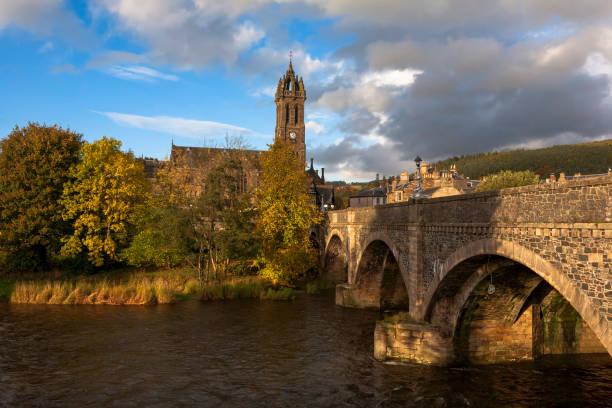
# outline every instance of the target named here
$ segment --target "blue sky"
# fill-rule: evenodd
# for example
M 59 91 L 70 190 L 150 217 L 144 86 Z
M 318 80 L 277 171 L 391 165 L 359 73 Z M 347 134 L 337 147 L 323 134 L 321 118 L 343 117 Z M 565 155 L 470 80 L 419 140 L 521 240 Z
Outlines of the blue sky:
M 418 1 L 320 0 L 91 0 L 0 0 L 0 136 L 30 121 L 56 123 L 82 133 L 90 142 L 105 135 L 120 139 L 134 154 L 162 158 L 168 155 L 171 141 L 183 145 L 222 145 L 226 134 L 243 136 L 252 147 L 262 149 L 273 139 L 274 116 L 273 88 L 287 67 L 289 50 L 293 50 L 295 70 L 304 77 L 307 90 L 307 150 L 333 179 L 360 180 L 413 169 L 412 158 L 418 154 L 430 161 L 454 155 L 517 147 L 536 147 L 609 138 L 612 133 L 610 82 L 612 75 L 612 2 L 592 0 L 579 4 L 568 0 L 516 2 L 479 0 L 422 2 Z

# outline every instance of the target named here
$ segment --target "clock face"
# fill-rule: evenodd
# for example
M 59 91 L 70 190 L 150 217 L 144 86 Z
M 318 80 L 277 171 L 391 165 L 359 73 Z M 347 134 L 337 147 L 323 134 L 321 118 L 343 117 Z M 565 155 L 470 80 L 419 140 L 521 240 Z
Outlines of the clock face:
M 291 140 L 295 140 L 296 136 L 296 133 L 295 132 L 291 132 L 289 133 L 289 137 Z

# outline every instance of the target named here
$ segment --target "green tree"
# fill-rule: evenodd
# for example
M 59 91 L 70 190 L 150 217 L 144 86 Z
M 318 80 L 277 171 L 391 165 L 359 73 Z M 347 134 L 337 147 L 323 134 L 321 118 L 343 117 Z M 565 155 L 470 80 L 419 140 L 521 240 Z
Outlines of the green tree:
M 308 179 L 290 146 L 276 142 L 261 157 L 262 174 L 257 195 L 258 210 L 257 229 L 262 238 L 262 245 L 260 253 L 260 261 L 263 265 L 260 274 L 274 282 L 289 284 L 315 264 L 316 256 L 309 240 L 309 227 L 322 221 L 322 215 L 311 203 L 311 198 L 307 193 Z
M 184 231 L 189 228 L 187 212 L 171 205 L 163 197 L 155 196 L 149 198 L 145 203 L 136 207 L 132 220 L 133 230 L 132 234 L 133 238 L 128 247 L 120 253 L 120 258 L 130 265 L 139 267 L 146 266 L 169 267 L 176 266 L 184 263 L 189 254 L 189 243 L 185 241 Z
M 244 261 L 255 257 L 258 246 L 258 241 L 254 233 L 252 198 L 246 189 L 241 158 L 241 150 L 225 151 L 226 156 L 220 162 L 206 177 L 205 190 L 201 201 L 202 219 L 201 232 L 204 238 L 210 266 L 214 275 L 225 274 L 232 261 L 237 260 Z
M 57 255 L 61 245 L 61 237 L 70 231 L 71 225 L 62 219 L 60 200 L 64 184 L 70 179 L 69 168 L 78 162 L 81 145 L 81 135 L 60 127 L 30 123 L 24 127 L 17 127 L 5 138 L 0 141 L 0 249 L 8 252 L 9 266 L 21 270 L 46 268 L 50 256 Z
M 145 229 L 140 230 L 126 254 L 132 256 L 131 263 L 138 258 L 145 259 L 160 252 L 176 250 L 182 254 L 182 260 L 191 264 L 198 272 L 199 279 L 217 278 L 225 274 L 230 267 L 243 265 L 254 259 L 257 253 L 258 240 L 254 232 L 252 196 L 246 188 L 243 162 L 246 160 L 243 145 L 240 140 L 227 140 L 227 148 L 207 162 L 208 172 L 187 157 L 174 156 L 171 164 L 158 172 L 157 188 L 154 192 L 154 204 L 150 205 L 149 212 L 163 212 L 165 215 L 156 219 Z
M 136 205 L 142 202 L 146 195 L 144 169 L 131 153 L 125 153 L 120 150 L 121 142 L 111 138 L 105 137 L 91 144 L 85 144 L 82 150 L 80 162 L 71 168 L 71 176 L 73 180 L 66 183 L 61 201 L 64 206 L 63 219 L 73 221 L 74 231 L 72 235 L 63 238 L 62 255 L 72 257 L 86 253 L 90 262 L 95 266 L 101 266 L 105 263 L 119 261 L 118 251 L 129 242 L 128 226 Z
M 539 182 L 539 178 L 535 173 L 530 170 L 522 171 L 515 171 L 505 170 L 498 173 L 487 176 L 484 181 L 479 184 L 475 190 L 476 191 L 482 191 L 497 190 L 505 188 L 515 187 L 527 185 L 536 184 Z

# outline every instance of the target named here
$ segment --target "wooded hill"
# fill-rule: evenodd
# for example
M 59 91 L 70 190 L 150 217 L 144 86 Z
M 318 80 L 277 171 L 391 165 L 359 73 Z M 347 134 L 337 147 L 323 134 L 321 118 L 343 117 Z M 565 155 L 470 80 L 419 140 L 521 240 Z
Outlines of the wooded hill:
M 511 170 L 515 171 L 530 170 L 541 176 L 545 177 L 552 173 L 558 174 L 563 171 L 566 175 L 574 175 L 575 173 L 588 174 L 606 173 L 612 165 L 612 139 L 603 141 L 568 145 L 558 145 L 546 148 L 527 150 L 522 149 L 502 152 L 482 153 L 449 158 L 432 164 L 438 169 L 448 169 L 454 163 L 458 172 L 471 178 L 478 178 L 504 170 Z

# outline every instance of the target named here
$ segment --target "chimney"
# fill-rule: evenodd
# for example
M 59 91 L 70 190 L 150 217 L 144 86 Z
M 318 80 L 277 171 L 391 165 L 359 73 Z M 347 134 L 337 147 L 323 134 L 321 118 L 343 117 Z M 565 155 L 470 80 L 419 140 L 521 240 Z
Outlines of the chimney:
M 312 158 L 310 158 L 310 167 L 311 171 L 313 169 L 313 165 L 314 159 Z
M 324 173 L 325 169 L 323 168 L 321 168 L 321 175 L 322 183 L 325 184 L 325 177 Z

